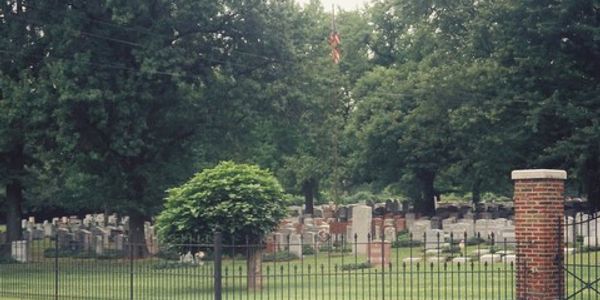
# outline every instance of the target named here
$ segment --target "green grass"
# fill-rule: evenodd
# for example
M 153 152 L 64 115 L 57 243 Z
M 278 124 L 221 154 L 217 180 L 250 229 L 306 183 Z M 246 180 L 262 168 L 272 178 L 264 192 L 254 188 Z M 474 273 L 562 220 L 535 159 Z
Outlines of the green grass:
M 5 232 L 6 232 L 6 225 L 0 225 L 0 233 Z
M 410 255 L 423 257 L 422 249 L 393 249 L 391 266 L 342 271 L 342 265 L 365 263 L 367 258 L 350 253 L 331 255 L 323 254 L 306 256 L 303 260 L 264 263 L 262 270 L 264 288 L 260 291 L 247 291 L 246 286 L 246 266 L 243 260 L 225 260 L 223 264 L 223 277 L 224 299 L 341 299 L 382 299 L 384 289 L 386 299 L 516 299 L 514 293 L 516 266 L 501 264 L 486 265 L 476 262 L 465 265 L 448 264 L 403 264 L 400 260 Z M 60 299 L 129 299 L 130 279 L 134 282 L 134 299 L 212 299 L 213 287 L 213 264 L 172 268 L 165 268 L 165 261 L 157 259 L 136 260 L 131 264 L 127 259 L 111 260 L 60 258 L 58 262 Z M 0 265 L 0 295 L 11 297 L 2 299 L 46 299 L 54 293 L 54 259 L 45 258 L 33 263 Z M 589 261 L 595 261 L 598 251 L 569 256 L 569 263 L 585 264 Z M 599 267 L 571 267 L 572 271 L 585 278 L 591 278 L 600 272 Z M 568 276 L 570 292 L 580 285 L 572 276 Z M 41 257 L 44 247 L 38 246 L 33 249 L 34 257 Z M 586 291 L 580 299 L 590 299 L 593 295 Z

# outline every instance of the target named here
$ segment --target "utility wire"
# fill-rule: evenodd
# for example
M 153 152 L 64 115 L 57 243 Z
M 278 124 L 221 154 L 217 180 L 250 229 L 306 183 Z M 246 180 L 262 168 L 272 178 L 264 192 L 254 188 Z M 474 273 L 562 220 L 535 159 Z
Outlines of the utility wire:
M 131 47 L 135 47 L 140 48 L 145 50 L 149 50 L 149 49 L 138 43 L 126 40 L 108 37 L 101 35 L 69 28 L 66 29 L 72 32 L 72 33 L 87 36 L 91 38 L 106 40 L 125 45 Z M 205 61 L 213 62 L 222 64 L 227 65 L 231 65 L 243 67 L 249 69 L 255 68 L 255 67 L 244 64 L 210 58 L 199 56 L 198 58 Z M 34 19 L 22 17 L 18 17 L 14 19 L 23 22 L 29 22 L 33 24 L 46 25 L 45 23 Z
M 177 39 L 177 36 L 173 35 L 169 35 L 162 33 L 157 33 L 145 28 L 135 28 L 127 26 L 121 24 L 117 24 L 104 21 L 98 20 L 86 15 L 85 16 L 73 14 L 68 14 L 67 11 L 48 8 L 48 10 L 62 14 L 64 16 L 68 16 L 78 18 L 82 20 L 87 20 L 99 24 L 113 27 L 148 35 L 155 36 L 160 36 L 172 39 Z M 275 62 L 282 63 L 278 59 L 258 54 L 243 51 L 235 49 L 227 49 L 230 51 L 253 57 L 261 58 Z M 217 50 L 223 50 L 223 48 L 213 46 L 212 49 Z M 75 7 L 71 7 L 72 10 L 82 11 Z M 27 5 L 27 7 L 31 8 L 36 9 L 35 6 Z M 39 11 L 43 11 L 40 8 Z
M 166 72 L 158 71 L 152 71 L 148 70 L 144 71 L 127 67 L 121 65 L 117 65 L 108 63 L 97 63 L 82 61 L 77 61 L 79 63 L 94 66 L 104 67 L 112 69 L 124 70 L 136 73 L 146 73 L 154 75 L 161 75 L 175 77 L 185 78 L 193 80 L 199 79 L 192 76 L 182 74 Z M 73 58 L 58 57 L 54 56 L 36 55 L 32 55 L 35 57 L 44 59 L 49 58 L 60 59 L 64 60 L 75 61 Z M 4 49 L 0 49 L 0 53 L 19 55 L 21 53 L 17 51 L 13 51 Z

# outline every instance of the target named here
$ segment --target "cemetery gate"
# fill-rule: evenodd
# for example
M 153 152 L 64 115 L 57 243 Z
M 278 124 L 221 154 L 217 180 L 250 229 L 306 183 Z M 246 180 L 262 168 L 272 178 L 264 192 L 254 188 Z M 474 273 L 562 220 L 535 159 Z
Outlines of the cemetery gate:
M 600 298 L 600 261 L 598 255 L 599 245 L 597 227 L 600 215 L 597 212 L 593 214 L 587 214 L 579 213 L 574 216 L 567 216 L 557 230 L 558 234 L 564 236 L 564 243 L 565 247 L 558 247 L 557 259 L 564 277 L 561 294 L 565 296 L 561 299 L 596 299 Z

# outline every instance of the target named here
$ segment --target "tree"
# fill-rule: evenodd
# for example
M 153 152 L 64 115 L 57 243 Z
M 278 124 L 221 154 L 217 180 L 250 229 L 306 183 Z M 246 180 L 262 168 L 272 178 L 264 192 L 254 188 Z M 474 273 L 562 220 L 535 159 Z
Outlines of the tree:
M 164 209 L 157 218 L 158 232 L 163 241 L 180 243 L 191 242 L 184 240 L 191 235 L 200 237 L 200 241 L 210 241 L 214 229 L 223 232 L 226 241 L 234 241 L 238 244 L 249 243 L 254 246 L 249 249 L 247 259 L 248 269 L 248 288 L 253 290 L 262 288 L 261 277 L 261 264 L 262 252 L 261 239 L 268 233 L 272 232 L 286 213 L 286 203 L 282 187 L 270 172 L 253 165 L 239 164 L 231 162 L 223 162 L 211 169 L 206 169 L 198 173 L 186 183 L 180 186 L 169 190 Z
M 47 59 L 46 54 L 50 52 L 49 39 L 45 34 L 50 21 L 41 10 L 32 9 L 30 1 L 3 1 L 0 5 L 0 33 L 3 37 L 0 42 L 0 110 L 0 183 L 5 186 L 7 221 L 7 235 L 8 241 L 20 240 L 22 236 L 21 227 L 22 210 L 27 194 L 27 182 L 34 181 L 33 167 L 41 163 L 38 156 L 42 147 L 47 146 L 49 138 L 47 132 L 54 128 L 51 117 L 53 89 L 45 63 Z M 52 1 L 37 3 L 42 7 L 53 5 Z
M 96 192 L 103 196 L 95 198 L 102 202 L 89 204 L 93 207 L 101 207 L 130 217 L 130 240 L 135 247 L 134 256 L 139 257 L 146 255 L 143 227 L 160 209 L 165 190 L 192 174 L 192 166 L 213 163 L 224 156 L 229 159 L 244 150 L 245 138 L 255 120 L 254 114 L 265 106 L 264 97 L 253 96 L 263 87 L 256 82 L 268 82 L 277 68 L 274 60 L 263 55 L 280 53 L 272 45 L 275 38 L 266 34 L 273 29 L 266 19 L 270 8 L 262 1 L 180 1 L 175 4 L 170 1 L 131 1 L 126 3 L 99 0 L 59 4 L 61 11 L 54 16 L 62 21 L 46 31 L 56 41 L 50 67 L 58 95 L 58 104 L 54 112 L 59 128 L 57 135 L 64 170 L 78 169 L 72 174 L 79 180 L 98 178 Z

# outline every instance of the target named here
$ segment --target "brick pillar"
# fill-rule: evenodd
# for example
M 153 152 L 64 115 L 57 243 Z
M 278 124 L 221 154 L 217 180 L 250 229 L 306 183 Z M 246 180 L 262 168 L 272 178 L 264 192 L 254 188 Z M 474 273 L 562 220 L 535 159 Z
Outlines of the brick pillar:
M 562 287 L 564 287 L 564 276 L 559 261 L 562 257 L 562 252 L 564 246 L 560 222 L 564 216 L 564 184 L 567 174 L 562 170 L 518 170 L 512 172 L 512 178 L 515 182 L 514 191 L 515 223 L 515 229 L 517 244 L 517 293 L 518 299 L 537 300 L 552 300 L 561 299 Z

